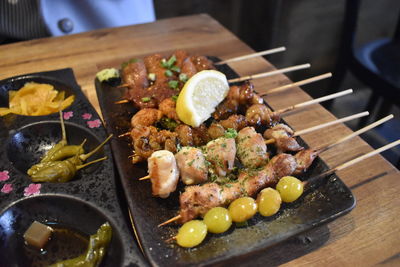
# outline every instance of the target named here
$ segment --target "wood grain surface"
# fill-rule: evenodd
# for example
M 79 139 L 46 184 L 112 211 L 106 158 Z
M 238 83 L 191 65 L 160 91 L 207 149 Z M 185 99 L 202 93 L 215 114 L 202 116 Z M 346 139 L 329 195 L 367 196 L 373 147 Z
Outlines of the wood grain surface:
M 192 53 L 219 57 L 225 59 L 253 52 L 250 48 L 209 16 L 205 14 L 161 20 L 154 23 L 118 28 L 101 30 L 63 37 L 41 39 L 0 46 L 0 79 L 22 74 L 59 69 L 68 67 L 72 68 L 79 84 L 95 108 L 100 113 L 94 85 L 95 73 L 106 67 L 118 67 L 122 62 L 134 57 L 142 57 L 156 52 L 167 54 L 177 49 L 185 49 Z M 339 177 L 351 188 L 357 199 L 357 206 L 351 213 L 324 226 L 289 240 L 281 245 L 232 261 L 243 266 L 268 265 L 307 266 L 345 266 L 400 265 L 400 178 L 399 171 L 379 155 L 366 160 L 338 173 Z M 330 166 L 335 166 L 373 149 L 360 138 L 356 138 L 322 153 L 321 158 Z M 284 118 L 296 131 L 335 119 L 332 114 L 319 105 L 314 105 L 292 113 Z M 310 147 L 331 143 L 352 131 L 341 124 L 302 136 Z M 300 88 L 293 88 L 285 92 L 273 94 L 266 97 L 266 101 L 275 109 L 283 108 L 312 98 Z M 256 58 L 251 60 L 233 63 L 230 66 L 241 75 L 246 75 L 273 70 L 274 66 L 262 58 Z M 260 92 L 288 83 L 289 79 L 284 74 L 254 81 L 256 90 Z M 293 62 L 294 65 L 307 62 Z

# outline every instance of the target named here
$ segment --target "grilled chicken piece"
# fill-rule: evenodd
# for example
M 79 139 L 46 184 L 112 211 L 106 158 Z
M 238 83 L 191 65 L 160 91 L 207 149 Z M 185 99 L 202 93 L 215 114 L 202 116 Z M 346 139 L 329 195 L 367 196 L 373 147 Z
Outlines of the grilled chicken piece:
M 149 126 L 154 125 L 157 121 L 161 119 L 163 115 L 161 111 L 157 109 L 151 108 L 146 108 L 139 110 L 131 119 L 131 124 L 132 128 L 136 127 L 137 126 Z
M 134 163 L 145 160 L 151 156 L 155 151 L 162 150 L 168 150 L 174 153 L 176 152 L 177 133 L 176 133 L 165 130 L 158 131 L 154 126 L 137 126 L 131 130 L 131 135 L 135 152 L 135 156 L 132 161 Z
M 277 153 L 282 153 L 286 151 L 299 151 L 305 148 L 301 147 L 293 136 L 294 133 L 292 129 L 286 125 L 284 124 L 278 124 L 273 127 L 266 130 L 263 135 L 265 139 L 274 139 L 275 141 L 275 145 L 277 149 Z
M 191 56 L 190 58 L 197 70 L 197 72 L 199 72 L 203 70 L 214 70 L 215 68 L 213 62 L 206 57 L 204 56 Z
M 165 116 L 178 122 L 179 120 L 179 118 L 176 112 L 176 102 L 171 98 L 165 98 L 159 105 L 159 109 L 162 113 Z
M 236 153 L 236 148 L 235 139 L 231 138 L 220 137 L 220 138 L 211 141 L 207 143 L 206 148 L 206 158 L 211 164 L 213 169 L 218 176 L 226 176 L 229 172 L 233 170 L 235 157 Z
M 257 133 L 253 127 L 246 127 L 239 131 L 236 138 L 237 146 L 237 155 L 240 160 L 245 167 L 250 168 L 257 168 L 265 165 L 268 160 L 267 147 L 261 134 Z
M 208 127 L 208 135 L 209 135 L 211 139 L 216 139 L 225 135 L 225 129 L 220 123 L 214 122 Z
M 224 185 L 220 185 L 216 183 L 207 183 L 201 186 L 188 186 L 180 196 L 180 222 L 183 223 L 205 214 L 209 210 L 214 207 L 229 205 L 233 200 L 243 196 L 254 196 L 262 189 L 269 186 L 273 186 L 278 182 L 280 178 L 292 174 L 296 167 L 296 162 L 294 157 L 289 154 L 279 154 L 272 159 L 264 168 L 258 171 L 253 170 L 240 173 L 237 181 Z
M 239 131 L 245 127 L 248 125 L 246 124 L 248 124 L 245 116 L 235 114 L 230 116 L 225 120 L 220 121 L 220 124 L 226 129 L 227 129 L 231 128 L 236 130 Z
M 123 83 L 128 85 L 130 88 L 135 89 L 147 88 L 149 85 L 147 74 L 146 66 L 142 60 L 137 60 L 134 62 L 130 63 L 122 69 L 122 79 Z
M 296 165 L 297 165 L 296 169 L 293 174 L 295 175 L 299 175 L 305 172 L 311 165 L 317 156 L 318 156 L 319 152 L 318 150 L 308 149 L 304 149 L 306 150 L 299 151 L 299 152 L 295 154 Z
M 271 126 L 278 122 L 280 118 L 279 115 L 271 111 L 268 107 L 263 104 L 253 104 L 247 109 L 246 114 L 246 118 L 250 125 L 257 126 L 262 125 Z
M 188 53 L 184 50 L 177 50 L 173 53 L 174 57 L 175 55 L 176 61 L 174 65 L 182 69 L 183 62 L 189 57 Z
M 202 146 L 206 144 L 211 140 L 211 139 L 208 133 L 208 130 L 205 124 L 203 123 L 198 127 L 192 128 L 193 142 L 195 146 Z
M 164 150 L 160 150 L 155 152 L 154 152 L 148 160 L 148 165 L 149 175 L 151 180 L 152 186 L 152 193 L 154 196 L 158 196 L 162 198 L 167 198 L 173 190 L 175 192 L 179 177 L 179 173 L 175 159 L 174 155 L 170 151 Z
M 166 69 L 161 66 L 161 62 L 164 57 L 162 55 L 158 54 L 153 54 L 155 55 L 146 56 L 144 59 L 144 63 L 146 67 L 149 74 L 151 73 L 155 74 L 155 79 L 154 84 L 156 85 L 163 84 L 167 84 L 168 81 L 172 79 L 171 77 L 167 77 L 165 74 Z
M 197 184 L 206 182 L 208 177 L 208 169 L 205 158 L 201 150 L 197 148 L 193 147 L 183 147 L 175 156 L 179 170 L 181 179 L 184 184 L 189 185 Z
M 189 59 L 191 58 L 187 58 L 183 61 L 181 69 L 181 73 L 182 73 L 186 74 L 189 79 L 191 77 L 198 72 L 197 71 L 195 64 Z
M 176 132 L 180 141 L 180 144 L 184 146 L 193 146 L 194 144 L 192 128 L 189 126 L 185 124 L 180 124 L 175 128 L 175 132 Z

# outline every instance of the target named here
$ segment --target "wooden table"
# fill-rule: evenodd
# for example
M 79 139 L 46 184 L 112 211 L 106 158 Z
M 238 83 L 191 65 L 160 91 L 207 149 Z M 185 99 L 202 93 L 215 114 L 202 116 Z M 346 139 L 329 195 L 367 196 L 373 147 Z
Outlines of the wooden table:
M 252 52 L 249 47 L 207 15 L 197 15 L 158 21 L 154 23 L 127 27 L 101 30 L 63 37 L 41 39 L 0 46 L 0 79 L 22 74 L 59 69 L 68 67 L 72 68 L 82 89 L 100 114 L 94 84 L 95 73 L 106 67 L 118 67 L 120 63 L 134 57 L 140 57 L 157 52 L 167 54 L 176 49 L 185 49 L 192 53 L 217 56 L 224 59 Z M 379 264 L 400 265 L 400 197 L 400 176 L 398 171 L 381 156 L 376 156 L 338 173 L 341 179 L 351 188 L 357 199 L 357 206 L 351 213 L 328 224 L 313 230 L 299 237 L 293 238 L 279 246 L 239 259 L 242 266 L 251 266 L 262 264 L 274 265 L 281 264 L 295 266 L 303 265 L 362 266 Z M 335 166 L 373 149 L 361 139 L 357 138 L 338 146 L 322 154 L 321 158 L 330 166 Z M 302 129 L 332 120 L 334 116 L 318 104 L 285 117 L 288 123 L 296 129 Z M 343 125 L 338 125 L 303 136 L 310 147 L 330 143 L 352 131 Z M 265 99 L 275 110 L 310 99 L 308 95 L 298 87 L 283 93 L 279 93 L 269 96 Z M 252 60 L 231 64 L 232 68 L 242 75 L 246 75 L 275 69 L 272 65 L 261 57 Z M 280 75 L 254 81 L 255 87 L 259 92 L 290 82 L 286 76 Z

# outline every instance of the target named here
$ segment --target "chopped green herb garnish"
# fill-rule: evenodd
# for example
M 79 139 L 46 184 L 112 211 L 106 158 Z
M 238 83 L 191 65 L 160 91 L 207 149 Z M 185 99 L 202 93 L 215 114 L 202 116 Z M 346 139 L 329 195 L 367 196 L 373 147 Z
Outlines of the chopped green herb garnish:
M 183 73 L 182 72 L 179 76 L 179 80 L 185 83 L 188 79 L 188 78 L 187 74 Z
M 170 88 L 177 89 L 179 84 L 179 82 L 175 80 L 172 80 L 168 82 L 168 84 Z
M 171 100 L 177 101 L 178 97 L 178 95 L 175 95 L 171 97 L 173 99 Z
M 236 138 L 237 135 L 237 131 L 236 130 L 232 128 L 228 128 L 225 132 L 224 137 L 229 138 Z
M 148 102 L 152 99 L 149 97 L 144 97 L 140 100 L 142 100 L 142 102 Z
M 170 67 L 170 70 L 175 72 L 180 73 L 181 70 L 180 69 L 178 66 L 174 66 Z
M 174 64 L 176 62 L 176 58 L 175 55 L 174 56 L 173 54 L 167 62 L 168 67 L 171 68 Z
M 194 162 L 194 159 L 192 160 L 187 164 L 190 166 L 192 166 Z
M 170 70 L 168 69 L 164 72 L 165 76 L 169 77 L 173 76 L 173 72 Z

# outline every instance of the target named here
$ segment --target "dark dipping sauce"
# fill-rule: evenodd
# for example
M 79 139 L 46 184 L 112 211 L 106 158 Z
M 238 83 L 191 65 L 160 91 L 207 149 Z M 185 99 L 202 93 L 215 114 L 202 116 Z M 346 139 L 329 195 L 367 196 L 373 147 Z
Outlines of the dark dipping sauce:
M 57 224 L 45 223 L 54 229 L 50 239 L 42 250 L 22 242 L 20 247 L 16 249 L 23 251 L 20 262 L 21 266 L 33 266 L 31 267 L 47 266 L 63 260 L 77 257 L 84 253 L 88 246 L 89 236 L 82 233 L 76 230 Z

